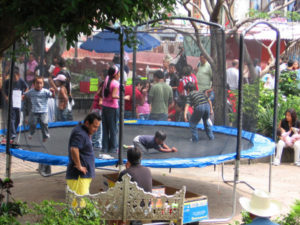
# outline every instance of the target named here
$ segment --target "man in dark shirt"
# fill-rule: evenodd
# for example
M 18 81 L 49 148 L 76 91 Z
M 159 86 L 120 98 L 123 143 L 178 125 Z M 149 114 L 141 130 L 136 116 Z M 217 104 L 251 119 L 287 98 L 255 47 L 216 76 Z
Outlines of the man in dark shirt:
M 14 74 L 12 88 L 12 101 L 11 122 L 11 139 L 15 139 L 17 134 L 17 129 L 20 122 L 21 102 L 23 94 L 28 90 L 28 86 L 26 82 L 21 78 L 20 79 L 19 69 L 18 67 L 14 67 Z M 9 94 L 9 79 L 5 81 L 4 86 L 4 95 L 6 103 L 8 102 Z
M 141 152 L 139 149 L 135 148 L 131 148 L 127 150 L 127 158 L 126 169 L 121 172 L 119 176 L 118 181 L 122 181 L 122 177 L 126 174 L 129 174 L 131 177 L 131 181 L 136 182 L 139 187 L 144 189 L 145 192 L 152 192 L 152 177 L 150 169 L 141 165 Z
M 184 114 L 184 118 L 186 122 L 188 122 L 187 115 L 189 107 L 192 106 L 194 110 L 189 122 L 190 122 L 190 126 L 192 134 L 192 142 L 198 142 L 199 138 L 197 126 L 198 122 L 202 119 L 206 133 L 210 140 L 214 140 L 214 136 L 211 127 L 211 125 L 207 122 L 211 113 L 213 113 L 211 101 L 202 92 L 196 91 L 196 87 L 193 83 L 189 82 L 185 87 L 185 91 L 186 90 L 188 95 L 187 96 Z
M 66 175 L 67 184 L 71 190 L 80 195 L 84 195 L 89 193 L 89 188 L 92 180 L 95 176 L 95 166 L 94 151 L 92 146 L 91 137 L 97 130 L 99 126 L 101 121 L 101 117 L 96 113 L 91 113 L 86 116 L 83 124 L 80 124 L 73 129 L 69 141 L 69 162 Z M 75 207 L 78 203 L 74 202 L 71 204 Z

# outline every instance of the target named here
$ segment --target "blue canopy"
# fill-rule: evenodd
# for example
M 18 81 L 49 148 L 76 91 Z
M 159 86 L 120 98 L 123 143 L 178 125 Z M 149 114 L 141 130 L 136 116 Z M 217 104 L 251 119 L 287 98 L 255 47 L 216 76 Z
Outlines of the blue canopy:
M 120 44 L 119 35 L 111 31 L 105 30 L 101 32 L 100 32 L 92 37 L 93 38 L 88 38 L 88 40 L 80 45 L 80 48 L 85 50 L 94 51 L 98 53 L 120 53 Z M 138 32 L 136 36 L 138 42 L 137 51 L 142 51 L 151 50 L 151 49 L 160 45 L 160 41 L 159 41 L 147 33 L 142 32 Z M 133 48 L 129 47 L 126 44 L 123 49 L 127 52 L 133 52 Z

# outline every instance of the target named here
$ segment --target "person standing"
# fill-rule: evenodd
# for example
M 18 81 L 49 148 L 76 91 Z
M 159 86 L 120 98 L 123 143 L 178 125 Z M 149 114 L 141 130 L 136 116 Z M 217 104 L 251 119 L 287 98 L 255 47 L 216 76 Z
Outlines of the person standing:
M 203 53 L 201 53 L 200 56 L 200 61 L 197 67 L 197 71 L 196 75 L 198 84 L 198 88 L 201 93 L 205 92 L 205 94 L 209 97 L 211 101 L 214 101 L 214 92 L 212 88 L 212 70 L 210 65 L 207 61 Z
M 117 135 L 118 130 L 117 126 L 119 111 L 119 102 L 118 104 L 119 96 L 119 82 L 120 74 L 119 70 L 117 66 L 113 66 L 109 68 L 108 73 L 104 82 L 103 89 L 102 113 L 102 123 L 103 129 L 102 144 L 102 148 L 104 153 L 117 151 L 118 146 Z
M 25 82 L 25 57 L 24 55 L 20 55 L 18 59 L 15 63 L 15 67 L 16 65 L 19 69 L 20 78 L 22 78 Z
M 36 61 L 33 53 L 30 53 L 28 63 L 27 61 L 27 66 L 26 81 L 28 84 L 30 88 L 31 88 L 31 87 L 33 83 L 35 74 L 35 70 L 38 65 L 37 61 Z
M 227 83 L 229 87 L 230 90 L 236 90 L 238 89 L 239 75 L 238 67 L 239 65 L 239 61 L 236 59 L 235 58 L 232 62 L 232 66 L 226 70 L 227 78 Z
M 95 177 L 95 162 L 94 151 L 92 146 L 91 137 L 97 130 L 100 125 L 101 119 L 100 115 L 96 113 L 89 113 L 85 118 L 83 124 L 80 124 L 73 129 L 70 136 L 69 141 L 68 147 L 69 161 L 67 168 L 66 176 L 66 180 L 68 187 L 78 195 L 84 195 L 89 193 L 89 190 L 92 179 Z M 77 203 L 74 200 L 71 206 L 76 207 Z
M 150 120 L 158 120 L 167 121 L 168 117 L 168 106 L 172 103 L 173 99 L 173 95 L 172 88 L 164 82 L 164 75 L 162 71 L 158 70 L 154 73 L 154 77 L 155 83 L 151 88 L 149 94 L 149 99 L 148 99 L 150 106 L 151 104 Z
M 20 75 L 18 67 L 14 67 L 14 74 L 12 88 L 12 101 L 11 122 L 11 139 L 15 139 L 17 135 L 17 129 L 20 122 L 21 104 L 22 97 L 25 92 L 28 91 L 28 86 L 25 81 L 21 78 L 20 79 Z M 9 88 L 9 79 L 5 80 L 4 87 L 4 93 L 5 101 L 8 102 Z
M 133 119 L 133 85 L 126 85 L 125 88 L 124 94 L 125 106 L 124 119 Z M 143 96 L 141 92 L 140 93 L 141 87 L 141 80 L 140 78 L 136 78 L 134 82 L 135 82 L 135 96 L 136 106 L 140 104 L 143 104 Z
M 206 133 L 210 140 L 214 140 L 214 136 L 212 131 L 211 126 L 208 122 L 209 116 L 214 113 L 213 112 L 211 101 L 204 94 L 204 93 L 196 91 L 196 87 L 193 83 L 189 82 L 185 87 L 186 90 L 188 94 L 187 96 L 185 108 L 184 113 L 184 118 L 185 122 L 188 122 L 187 116 L 189 108 L 191 105 L 193 107 L 194 111 L 190 119 L 190 126 L 192 134 L 192 142 L 198 142 L 199 140 L 199 136 L 197 126 L 200 120 L 202 119 Z

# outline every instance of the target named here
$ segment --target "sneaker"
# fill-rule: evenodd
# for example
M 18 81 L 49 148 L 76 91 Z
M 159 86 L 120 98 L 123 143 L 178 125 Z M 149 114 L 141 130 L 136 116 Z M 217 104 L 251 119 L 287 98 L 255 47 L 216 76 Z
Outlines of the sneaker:
M 197 141 L 195 141 L 191 138 L 190 137 L 189 141 L 195 143 L 199 142 Z
M 273 163 L 274 166 L 279 166 L 280 165 L 280 161 L 276 159 L 275 159 Z
M 127 150 L 128 149 L 131 147 L 129 145 L 125 145 L 124 143 L 123 148 Z
M 32 139 L 32 135 L 28 134 L 30 135 L 27 136 L 30 141 Z
M 99 158 L 102 159 L 113 159 L 115 158 L 107 154 L 99 154 Z
M 299 166 L 300 168 L 300 161 L 298 161 L 294 163 L 295 166 Z

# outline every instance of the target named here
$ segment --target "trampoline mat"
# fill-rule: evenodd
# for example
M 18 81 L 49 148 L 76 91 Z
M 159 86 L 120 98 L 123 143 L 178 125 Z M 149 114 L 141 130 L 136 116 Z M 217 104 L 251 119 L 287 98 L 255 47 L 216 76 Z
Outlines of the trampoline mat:
M 196 158 L 208 156 L 215 156 L 236 152 L 236 136 L 219 133 L 214 132 L 215 138 L 214 140 L 209 140 L 204 130 L 199 130 L 199 135 L 200 141 L 196 143 L 191 142 L 191 133 L 189 128 L 182 127 L 138 125 L 125 125 L 123 135 L 123 144 L 132 145 L 133 138 L 138 135 L 154 135 L 157 130 L 162 130 L 167 134 L 167 138 L 165 142 L 169 147 L 176 147 L 179 152 L 166 153 L 160 152 L 154 149 L 151 149 L 147 152 L 143 152 L 143 159 L 157 159 L 180 158 Z M 53 128 L 49 128 L 50 138 L 44 143 L 42 142 L 41 131 L 37 129 L 36 133 L 30 141 L 27 137 L 28 132 L 22 133 L 20 137 L 20 148 L 35 152 L 44 152 L 53 155 L 64 156 L 68 156 L 68 143 L 70 134 L 73 127 L 57 127 Z M 249 140 L 242 138 L 241 149 L 244 150 L 251 148 L 253 145 Z M 99 150 L 95 150 L 95 157 L 98 157 L 100 152 Z M 122 150 L 123 158 L 126 158 L 126 151 Z M 118 158 L 117 153 L 112 153 L 111 156 Z

